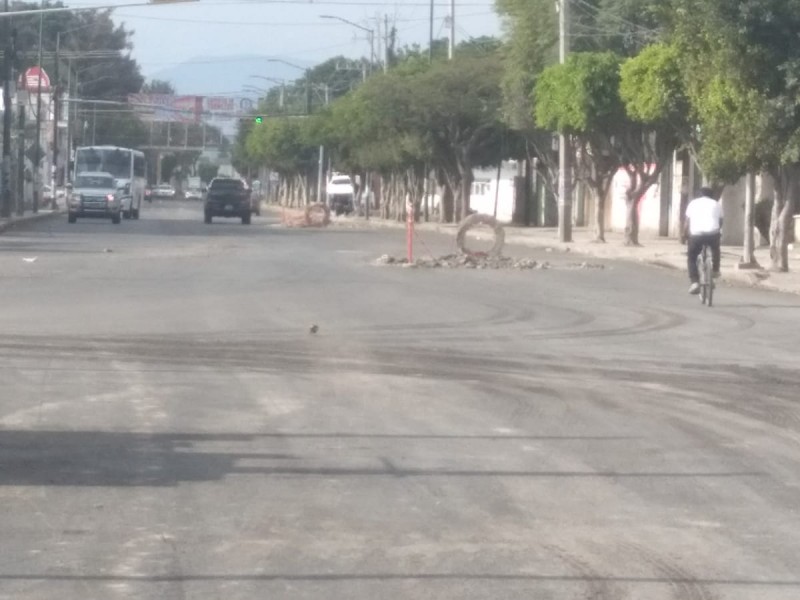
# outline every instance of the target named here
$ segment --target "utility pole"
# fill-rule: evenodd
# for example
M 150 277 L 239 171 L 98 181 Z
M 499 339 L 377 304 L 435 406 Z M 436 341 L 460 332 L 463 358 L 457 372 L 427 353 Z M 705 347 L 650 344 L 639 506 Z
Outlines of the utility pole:
M 389 19 L 388 15 L 385 15 L 384 40 L 384 73 L 388 72 L 389 64 Z
M 320 145 L 319 149 L 318 172 L 318 176 L 317 203 L 324 203 L 324 199 L 323 195 L 325 187 L 323 182 L 324 174 L 324 147 Z
M 433 57 L 433 51 L 434 29 L 434 17 L 435 13 L 434 9 L 435 5 L 434 0 L 431 0 L 430 5 L 430 10 L 429 33 L 429 63 L 432 63 Z
M 25 110 L 25 106 L 20 102 L 18 119 L 17 168 L 17 216 L 23 216 L 25 203 Z
M 449 40 L 448 57 L 451 61 L 453 59 L 455 46 L 455 0 L 451 0 L 450 7 L 450 33 Z
M 569 135 L 560 134 L 559 139 L 559 149 L 558 218 L 558 234 L 560 242 L 572 242 L 572 150 Z M 569 27 L 569 0 L 559 0 L 559 43 L 560 63 L 564 63 L 570 50 Z
M 51 184 L 53 192 L 53 197 L 54 209 L 57 198 L 56 188 L 59 183 L 58 158 L 59 154 L 58 150 L 59 140 L 59 131 L 60 105 L 59 59 L 60 43 L 60 33 L 58 31 L 56 41 L 55 60 L 53 81 L 51 84 L 52 88 L 53 110 L 53 138 L 52 143 L 53 147 L 52 158 L 52 173 Z
M 3 24 L 3 32 L 5 40 L 3 66 L 3 105 L 4 109 L 3 122 L 2 153 L 2 206 L 0 210 L 0 216 L 7 218 L 11 216 L 12 194 L 10 182 L 12 112 L 11 107 L 12 53 L 13 52 L 10 19 L 6 17 Z M 9 0 L 4 1 L 4 11 L 9 12 Z
M 41 191 L 41 105 L 42 79 L 42 47 L 43 25 L 43 14 L 40 14 L 38 55 L 37 98 L 36 123 L 35 134 L 34 180 L 33 203 L 33 212 L 37 214 L 39 207 L 39 203 Z M 42 7 L 44 4 L 44 0 L 42 0 Z

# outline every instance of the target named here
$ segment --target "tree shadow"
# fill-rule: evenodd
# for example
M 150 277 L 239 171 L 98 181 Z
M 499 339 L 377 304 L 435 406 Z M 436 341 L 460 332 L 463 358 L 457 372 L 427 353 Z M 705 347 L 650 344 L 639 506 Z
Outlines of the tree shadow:
M 247 443 L 267 439 L 292 439 L 295 434 L 162 434 L 92 431 L 35 431 L 10 430 L 0 432 L 0 486 L 170 487 L 187 482 L 217 481 L 231 475 L 271 476 L 309 478 L 361 478 L 365 477 L 406 478 L 540 478 L 665 479 L 746 478 L 762 476 L 758 472 L 719 471 L 697 472 L 554 471 L 481 469 L 423 468 L 396 465 L 388 458 L 377 456 L 374 465 L 353 467 L 312 464 L 312 460 L 300 463 L 303 457 L 279 452 L 262 452 L 210 451 L 201 444 L 219 442 Z M 409 439 L 440 439 L 440 436 L 415 436 Z M 354 434 L 331 434 L 322 435 L 336 438 Z M 469 436 L 454 436 L 449 439 L 475 439 Z M 313 434 L 297 434 L 300 439 Z M 600 437 L 600 441 L 618 439 Z M 508 439 L 498 434 L 497 439 Z

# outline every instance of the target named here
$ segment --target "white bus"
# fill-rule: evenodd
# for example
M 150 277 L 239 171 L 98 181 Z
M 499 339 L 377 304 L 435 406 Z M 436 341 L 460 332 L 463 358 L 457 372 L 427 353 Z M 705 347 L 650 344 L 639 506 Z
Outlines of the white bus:
M 124 218 L 138 219 L 145 195 L 146 183 L 146 165 L 144 152 L 138 150 L 113 146 L 89 146 L 76 148 L 74 175 L 79 175 L 84 172 L 107 172 L 115 178 L 117 187 L 125 190 L 122 197 L 122 211 Z

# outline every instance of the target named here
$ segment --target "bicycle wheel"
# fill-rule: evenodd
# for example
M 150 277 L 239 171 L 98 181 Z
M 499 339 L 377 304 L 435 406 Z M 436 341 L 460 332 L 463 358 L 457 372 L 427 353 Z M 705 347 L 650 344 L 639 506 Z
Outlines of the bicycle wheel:
M 707 285 L 705 263 L 705 248 L 703 248 L 697 260 L 700 290 L 699 299 L 702 304 L 706 304 Z
M 705 252 L 705 276 L 707 284 L 706 303 L 708 307 L 712 307 L 713 293 L 715 285 L 713 275 L 713 263 L 711 255 L 711 251 L 706 245 Z

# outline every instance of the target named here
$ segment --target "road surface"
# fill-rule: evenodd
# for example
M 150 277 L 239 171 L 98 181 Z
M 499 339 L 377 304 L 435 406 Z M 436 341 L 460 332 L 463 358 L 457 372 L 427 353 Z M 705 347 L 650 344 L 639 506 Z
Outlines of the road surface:
M 200 205 L 167 201 L 147 206 L 139 222 L 49 220 L 0 235 L 0 598 L 17 600 L 138 599 L 603 599 L 796 600 L 800 595 L 800 359 L 800 301 L 795 297 L 744 288 L 722 287 L 710 311 L 686 294 L 685 275 L 671 271 L 606 261 L 603 269 L 577 269 L 581 257 L 512 247 L 508 253 L 549 261 L 553 269 L 532 271 L 416 270 L 372 265 L 380 254 L 403 255 L 405 239 L 400 230 L 282 229 L 270 217 L 203 225 Z M 426 234 L 421 252 L 446 253 L 453 239 Z

